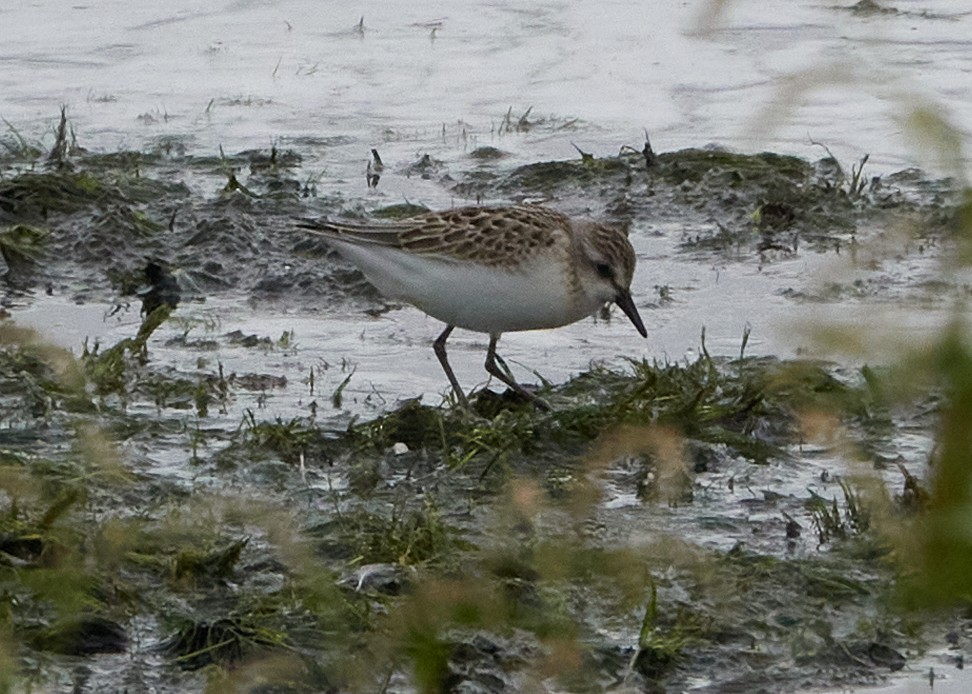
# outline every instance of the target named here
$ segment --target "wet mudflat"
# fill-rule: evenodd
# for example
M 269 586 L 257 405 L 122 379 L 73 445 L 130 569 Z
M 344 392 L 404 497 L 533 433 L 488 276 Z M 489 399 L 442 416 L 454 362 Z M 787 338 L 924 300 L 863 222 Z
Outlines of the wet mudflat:
M 968 197 L 956 183 L 911 170 L 868 179 L 837 160 L 699 149 L 652 153 L 639 141 L 618 155 L 512 165 L 492 151 L 475 150 L 459 164 L 413 163 L 457 199 L 550 200 L 567 213 L 586 211 L 629 229 L 643 273 L 634 295 L 652 324 L 675 323 L 693 291 L 758 302 L 776 319 L 820 306 L 855 308 L 876 316 L 887 302 L 904 309 L 933 348 L 874 363 L 777 356 L 780 343 L 744 326 L 728 350 L 700 329 L 694 354 L 647 359 L 624 317 L 606 315 L 567 329 L 591 338 L 580 363 L 555 364 L 568 346 L 547 332 L 512 347 L 518 375 L 539 384 L 553 411 L 543 412 L 484 384 L 467 412 L 453 405 L 428 344 L 439 328 L 412 309 L 391 306 L 325 245 L 293 229 L 295 217 L 395 217 L 415 210 L 327 194 L 302 169 L 298 148 L 200 156 L 180 148 L 92 154 L 70 140 L 67 120 L 50 148 L 8 134 L 0 190 L 8 316 L 1 325 L 3 515 L 0 524 L 0 573 L 4 587 L 4 687 L 93 691 L 411 691 L 787 690 L 878 682 L 936 650 L 935 669 L 959 673 L 969 627 L 963 610 L 931 608 L 964 593 L 962 541 L 948 536 L 965 501 L 947 493 L 963 484 L 961 381 L 970 364 L 963 330 L 949 327 L 950 307 L 967 290 L 962 269 L 948 270 L 968 231 Z M 801 331 L 798 343 L 842 346 L 880 329 L 879 320 L 865 331 L 830 325 Z M 653 271 L 681 277 L 699 267 L 720 267 L 721 285 L 651 284 Z M 465 374 L 474 378 L 483 347 L 469 343 Z M 833 272 L 833 282 L 801 277 L 807 267 Z M 741 266 L 754 267 L 752 283 L 731 279 Z
M 873 685 L 932 691 L 968 690 L 970 543 L 968 539 L 972 352 L 965 320 L 970 281 L 967 135 L 972 121 L 968 9 L 949 0 L 819 4 L 783 2 L 647 5 L 474 2 L 341 6 L 303 0 L 174 8 L 163 4 L 37 2 L 0 9 L 0 244 L 4 315 L 0 332 L 0 691 L 831 691 Z M 650 333 L 643 341 L 616 310 L 555 331 L 504 335 L 500 350 L 520 381 L 537 385 L 554 409 L 544 413 L 502 392 L 483 372 L 486 336 L 456 331 L 449 355 L 460 381 L 475 392 L 471 412 L 456 409 L 430 345 L 442 325 L 379 296 L 353 267 L 293 225 L 302 217 L 393 218 L 426 208 L 532 201 L 625 227 L 639 259 L 632 292 Z

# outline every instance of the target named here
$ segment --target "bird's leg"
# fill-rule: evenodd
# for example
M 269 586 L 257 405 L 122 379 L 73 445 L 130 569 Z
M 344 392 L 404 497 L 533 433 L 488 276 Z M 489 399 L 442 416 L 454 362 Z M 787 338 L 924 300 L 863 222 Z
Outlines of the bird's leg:
M 515 380 L 511 370 L 501 355 L 497 354 L 494 350 L 494 359 L 499 368 L 501 368 L 509 380 Z M 508 383 L 508 381 L 504 379 L 504 383 Z
M 507 368 L 505 373 L 497 364 L 498 359 L 501 363 L 503 359 L 496 354 L 496 346 L 500 335 L 491 335 L 485 364 L 485 368 L 487 372 L 498 379 L 514 391 L 534 403 L 540 408 L 546 410 L 551 410 L 550 406 L 545 401 L 516 382 Z
M 445 345 L 446 341 L 454 329 L 454 325 L 447 325 L 445 329 L 433 343 L 434 351 L 448 379 L 461 406 L 468 409 L 468 401 L 461 387 L 448 362 Z

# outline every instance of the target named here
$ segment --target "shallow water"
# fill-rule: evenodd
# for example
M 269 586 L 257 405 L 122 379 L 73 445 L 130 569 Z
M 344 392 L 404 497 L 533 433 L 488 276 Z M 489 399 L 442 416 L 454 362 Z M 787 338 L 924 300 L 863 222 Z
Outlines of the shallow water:
M 265 147 L 272 141 L 318 143 L 314 165 L 326 167 L 329 179 L 351 176 L 358 185 L 368 148 L 379 145 L 387 162 L 408 161 L 425 152 L 447 160 L 478 144 L 500 144 L 526 161 L 573 157 L 572 143 L 596 154 L 611 154 L 624 144 L 640 145 L 646 127 L 659 151 L 715 143 L 748 151 L 765 150 L 811 156 L 821 154 L 808 140 L 824 143 L 846 163 L 870 152 L 877 173 L 924 161 L 914 150 L 922 135 L 902 126 L 901 117 L 916 98 L 937 105 L 964 134 L 972 131 L 972 100 L 966 87 L 972 66 L 969 8 L 958 0 L 895 2 L 895 12 L 859 16 L 849 11 L 853 3 L 734 2 L 712 31 L 702 32 L 704 3 L 645 3 L 623 0 L 604 5 L 549 1 L 525 7 L 513 2 L 436 1 L 415 6 L 381 3 L 223 1 L 173 6 L 115 1 L 66 5 L 55 0 L 39 0 L 0 9 L 0 115 L 32 135 L 50 128 L 60 104 L 67 104 L 81 144 L 98 149 L 140 148 L 162 136 L 181 136 L 197 152 Z M 388 198 L 406 197 L 436 206 L 449 202 L 413 178 L 381 191 Z M 516 119 L 531 107 L 531 120 L 547 119 L 528 133 L 500 137 L 496 134 L 509 108 Z M 787 118 L 761 117 L 781 97 Z M 789 92 L 795 75 L 805 89 Z

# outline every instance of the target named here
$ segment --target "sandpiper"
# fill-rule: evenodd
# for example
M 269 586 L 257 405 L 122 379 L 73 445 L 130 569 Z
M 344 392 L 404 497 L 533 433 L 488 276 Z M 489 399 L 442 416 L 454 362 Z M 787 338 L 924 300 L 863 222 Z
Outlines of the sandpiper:
M 468 406 L 467 398 L 448 362 L 445 344 L 455 327 L 486 333 L 490 336 L 485 365 L 487 372 L 520 394 L 546 408 L 546 404 L 497 365 L 496 343 L 503 332 L 561 327 L 589 316 L 611 301 L 617 304 L 644 338 L 648 335 L 629 291 L 637 258 L 624 232 L 594 221 L 574 219 L 540 205 L 518 205 L 505 207 L 464 207 L 422 214 L 398 221 L 363 224 L 346 222 L 301 220 L 299 226 L 318 234 L 356 266 L 383 295 L 412 304 L 447 325 L 432 346 L 460 404 Z

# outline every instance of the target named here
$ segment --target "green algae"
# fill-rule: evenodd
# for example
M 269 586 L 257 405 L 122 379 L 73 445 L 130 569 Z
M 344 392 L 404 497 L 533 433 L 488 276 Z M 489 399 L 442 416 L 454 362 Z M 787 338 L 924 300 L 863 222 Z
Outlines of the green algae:
M 48 234 L 46 229 L 23 224 L 17 224 L 0 231 L 0 252 L 10 271 L 18 274 L 28 271 L 34 267 L 44 258 L 46 238 Z
M 174 659 L 179 666 L 186 669 L 196 669 L 213 664 L 231 666 L 254 653 L 285 646 L 286 640 L 283 634 L 261 623 L 258 615 L 237 616 L 233 615 L 208 622 L 187 622 L 163 645 L 163 651 Z
M 351 430 L 356 446 L 382 452 L 400 441 L 410 449 L 440 452 L 450 467 L 460 467 L 474 459 L 487 467 L 512 457 L 529 458 L 537 454 L 550 458 L 582 453 L 589 444 L 612 430 L 627 426 L 672 427 L 688 440 L 702 444 L 721 444 L 756 463 L 786 456 L 785 447 L 798 440 L 797 421 L 801 413 L 841 411 L 860 424 L 877 428 L 888 421 L 862 377 L 854 384 L 838 380 L 826 364 L 803 362 L 781 362 L 775 359 L 715 360 L 705 355 L 688 364 L 632 362 L 630 374 L 597 368 L 545 394 L 556 406 L 550 414 L 538 413 L 530 406 L 503 404 L 498 409 L 487 391 L 474 400 L 473 408 L 486 419 L 471 418 L 461 410 L 444 410 L 409 400 L 397 410 Z
M 30 638 L 34 647 L 40 650 L 75 656 L 86 656 L 99 653 L 117 653 L 124 652 L 128 645 L 128 637 L 124 629 L 118 622 L 99 615 L 85 615 L 81 614 L 64 619 L 42 629 Z
M 244 539 L 231 542 L 225 546 L 214 548 L 210 550 L 200 549 L 181 549 L 172 560 L 172 579 L 177 582 L 189 582 L 193 583 L 204 579 L 209 581 L 225 579 L 232 575 L 248 540 Z
M 386 219 L 402 219 L 426 213 L 430 211 L 427 207 L 412 203 L 406 202 L 379 208 L 373 212 L 375 217 Z
M 479 146 L 468 154 L 469 158 L 483 162 L 492 162 L 507 158 L 509 154 L 495 147 L 489 146 Z
M 169 316 L 172 310 L 170 306 L 162 305 L 145 318 L 134 338 L 126 338 L 102 352 L 96 343 L 89 351 L 87 344 L 81 356 L 87 375 L 99 396 L 117 395 L 123 399 L 127 396 L 132 378 L 132 371 L 145 364 L 147 357 L 147 343 L 149 338 Z
M 547 192 L 564 187 L 573 187 L 609 181 L 619 175 L 626 175 L 629 171 L 627 163 L 623 159 L 612 158 L 610 159 L 584 159 L 572 161 L 553 161 L 526 165 L 518 168 L 509 174 L 502 182 L 501 189 L 508 191 Z
M 370 512 L 364 507 L 343 512 L 337 518 L 335 523 L 327 524 L 327 553 L 344 555 L 352 565 L 388 563 L 401 566 L 424 565 L 446 566 L 457 562 L 457 551 L 465 546 L 456 528 L 450 527 L 437 509 L 432 499 L 427 499 L 416 508 L 403 505 L 392 508 L 389 513 Z
M 274 421 L 257 421 L 252 411 L 248 410 L 245 416 L 242 435 L 237 452 L 244 452 L 251 457 L 255 454 L 276 456 L 288 464 L 298 464 L 304 456 L 319 460 L 325 457 L 332 446 L 330 437 L 324 434 L 306 418 L 296 417 L 285 421 L 279 418 Z

